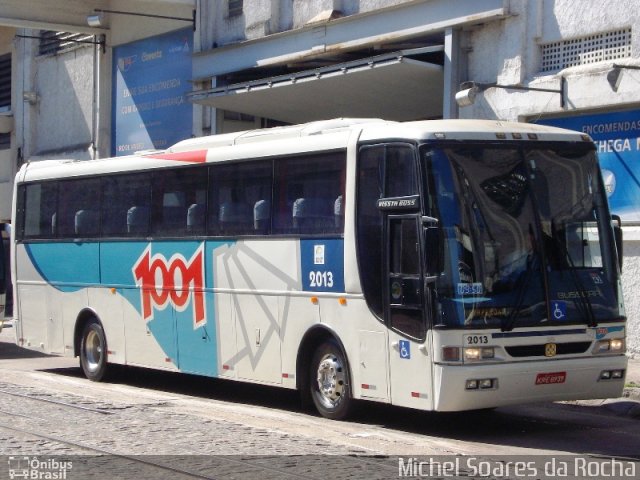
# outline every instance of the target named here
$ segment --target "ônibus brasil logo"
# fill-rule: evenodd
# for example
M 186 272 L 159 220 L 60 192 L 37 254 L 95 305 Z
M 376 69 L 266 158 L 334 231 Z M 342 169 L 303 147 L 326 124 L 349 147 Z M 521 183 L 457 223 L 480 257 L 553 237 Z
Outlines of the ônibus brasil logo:
M 151 244 L 149 244 L 137 261 L 132 270 L 137 284 L 141 289 L 142 314 L 145 321 L 151 321 L 154 317 L 154 309 L 163 310 L 170 304 L 178 311 L 184 311 L 192 302 L 193 316 L 193 329 L 206 325 L 204 287 L 204 245 L 200 246 L 188 261 L 180 254 L 176 253 L 168 260 L 163 255 L 158 253 L 151 255 Z

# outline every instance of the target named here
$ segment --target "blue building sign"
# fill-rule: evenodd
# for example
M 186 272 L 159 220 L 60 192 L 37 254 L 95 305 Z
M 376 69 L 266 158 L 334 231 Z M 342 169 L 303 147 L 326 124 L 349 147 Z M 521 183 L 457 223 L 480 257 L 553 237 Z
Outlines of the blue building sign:
M 179 141 L 190 137 L 192 133 L 192 106 L 188 103 L 185 95 L 190 89 L 189 81 L 192 73 L 193 30 L 189 28 L 119 46 L 113 49 L 112 154 L 118 156 L 131 154 L 136 151 L 148 149 L 163 149 Z
M 597 149 L 610 206 L 612 213 L 620 215 L 623 222 L 640 222 L 640 111 L 636 110 L 541 120 L 537 123 L 576 130 L 590 135 L 595 142 Z

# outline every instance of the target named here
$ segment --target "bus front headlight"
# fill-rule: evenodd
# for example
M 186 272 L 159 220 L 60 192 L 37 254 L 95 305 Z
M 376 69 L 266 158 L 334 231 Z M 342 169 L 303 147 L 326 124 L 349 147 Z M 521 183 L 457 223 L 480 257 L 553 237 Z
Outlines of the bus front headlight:
M 598 341 L 596 345 L 594 353 L 598 354 L 601 353 L 623 353 L 625 350 L 625 343 L 624 339 L 617 338 L 615 339 L 610 339 Z
M 495 349 L 492 347 L 465 347 L 464 350 L 464 362 L 470 362 L 493 359 L 495 358 Z

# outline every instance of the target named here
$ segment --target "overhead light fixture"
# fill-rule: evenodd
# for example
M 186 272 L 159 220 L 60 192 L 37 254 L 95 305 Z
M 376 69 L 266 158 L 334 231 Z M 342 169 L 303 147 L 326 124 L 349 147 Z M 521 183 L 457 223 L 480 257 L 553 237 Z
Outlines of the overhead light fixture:
M 613 64 L 611 69 L 607 75 L 607 80 L 611 87 L 614 92 L 617 92 L 622 78 L 622 73 L 624 69 L 640 70 L 640 66 L 632 65 L 627 65 Z
M 40 97 L 37 92 L 33 91 L 24 91 L 23 94 L 23 101 L 31 105 L 35 105 L 39 102 L 40 98 Z
M 514 85 L 500 85 L 496 83 L 479 83 L 471 81 L 462 83 L 460 86 L 460 90 L 456 93 L 455 97 L 456 103 L 461 107 L 471 106 L 475 101 L 477 94 L 491 88 L 497 88 L 510 90 L 533 91 L 555 93 L 560 94 L 560 104 L 561 108 L 565 108 L 565 100 L 564 93 L 566 81 L 564 77 L 560 77 L 561 83 L 560 89 L 552 89 L 529 87 Z
M 186 17 L 180 17 L 151 14 L 136 12 L 132 12 L 116 10 L 100 9 L 94 9 L 94 14 L 87 16 L 87 24 L 92 27 L 101 27 L 105 25 L 104 20 L 104 14 L 106 13 L 120 15 L 139 16 L 143 17 L 165 19 L 170 20 L 185 21 L 191 23 L 194 31 L 196 30 L 196 9 L 192 10 L 192 16 L 188 18 Z
M 87 16 L 87 22 L 90 27 L 98 28 L 104 26 L 104 14 L 101 12 L 97 12 L 96 14 Z

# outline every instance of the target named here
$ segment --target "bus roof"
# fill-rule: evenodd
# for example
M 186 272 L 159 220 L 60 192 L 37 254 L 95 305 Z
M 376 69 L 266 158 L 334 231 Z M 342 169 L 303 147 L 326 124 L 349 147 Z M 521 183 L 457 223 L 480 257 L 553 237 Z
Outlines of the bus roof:
M 262 158 L 279 155 L 346 149 L 352 135 L 357 134 L 360 141 L 372 141 L 388 139 L 416 141 L 441 140 L 475 141 L 488 140 L 513 140 L 526 139 L 544 141 L 592 141 L 587 135 L 573 131 L 527 123 L 506 122 L 494 120 L 431 120 L 408 122 L 397 122 L 378 119 L 357 119 L 341 118 L 296 125 L 253 130 L 208 136 L 181 141 L 165 150 L 139 152 L 133 155 L 91 160 L 54 160 L 31 162 L 23 165 L 18 175 L 18 181 L 50 179 L 141 170 L 188 164 Z
M 417 140 L 461 140 L 473 141 L 534 139 L 544 141 L 593 141 L 587 135 L 579 132 L 537 124 L 490 120 L 452 119 L 450 120 L 430 120 L 410 122 L 390 122 L 384 125 L 378 124 L 370 124 L 363 131 L 360 137 L 362 141 L 393 137 L 404 138 L 411 138 Z

